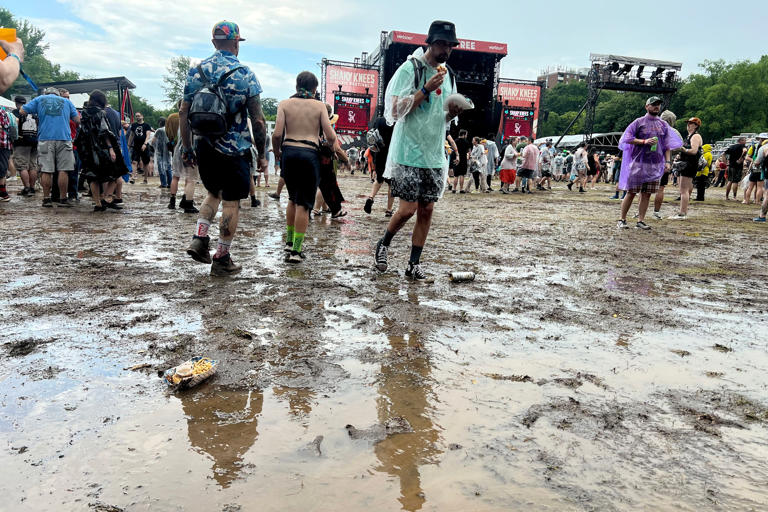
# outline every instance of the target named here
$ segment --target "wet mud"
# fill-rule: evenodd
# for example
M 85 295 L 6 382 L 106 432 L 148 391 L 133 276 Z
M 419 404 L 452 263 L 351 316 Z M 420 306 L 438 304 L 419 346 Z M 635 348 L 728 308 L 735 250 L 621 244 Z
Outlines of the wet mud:
M 340 179 L 350 214 L 338 223 L 325 216 L 311 221 L 305 244 L 307 260 L 296 267 L 284 263 L 282 249 L 285 197 L 278 203 L 259 190 L 260 208 L 243 207 L 232 256 L 245 269 L 232 279 L 215 278 L 184 254 L 196 218 L 166 208 L 167 200 L 154 184 L 129 187 L 126 212 L 91 213 L 87 201 L 68 211 L 41 209 L 38 200 L 16 199 L 0 207 L 5 239 L 0 317 L 5 331 L 0 347 L 0 491 L 9 510 L 157 511 L 382 510 L 768 510 L 768 401 L 766 392 L 768 296 L 763 292 L 765 227 L 750 223 L 755 208 L 715 199 L 693 204 L 687 222 L 650 220 L 653 231 L 615 230 L 619 206 L 606 186 L 582 196 L 562 190 L 523 196 L 449 194 L 439 202 L 422 259 L 434 282 L 413 284 L 404 279 L 412 222 L 393 241 L 388 273 L 372 270 L 372 248 L 386 226 L 384 197 L 379 197 L 370 216 L 361 211 L 370 181 L 356 175 Z M 217 375 L 194 389 L 171 393 L 159 374 L 197 354 L 221 361 Z M 450 271 L 476 272 L 473 282 L 451 283 Z M 676 203 L 666 202 L 663 211 L 673 215 Z

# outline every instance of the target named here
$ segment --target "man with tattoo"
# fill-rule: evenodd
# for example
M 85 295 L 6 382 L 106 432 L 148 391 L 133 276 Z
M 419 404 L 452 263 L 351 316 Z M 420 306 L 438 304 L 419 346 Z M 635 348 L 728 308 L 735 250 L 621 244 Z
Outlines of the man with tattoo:
M 265 172 L 268 165 L 265 155 L 266 125 L 260 101 L 261 86 L 254 73 L 237 59 L 241 39 L 238 24 L 223 20 L 214 26 L 212 43 L 216 49 L 214 54 L 189 71 L 184 90 L 184 98 L 179 112 L 181 131 L 182 155 L 185 165 L 197 164 L 201 180 L 207 191 L 207 197 L 202 203 L 193 238 L 187 252 L 195 261 L 211 265 L 210 275 L 219 276 L 233 275 L 241 271 L 242 266 L 234 263 L 229 253 L 239 219 L 239 201 L 248 197 L 251 176 L 250 163 L 250 146 L 255 145 L 259 155 L 258 166 Z M 193 139 L 189 122 L 191 107 L 195 98 L 207 84 L 216 84 L 226 103 L 227 111 L 227 132 L 218 138 L 197 136 Z M 221 202 L 223 203 L 218 245 L 214 256 L 210 256 L 208 231 Z M 246 114 L 251 119 L 254 141 L 250 139 Z

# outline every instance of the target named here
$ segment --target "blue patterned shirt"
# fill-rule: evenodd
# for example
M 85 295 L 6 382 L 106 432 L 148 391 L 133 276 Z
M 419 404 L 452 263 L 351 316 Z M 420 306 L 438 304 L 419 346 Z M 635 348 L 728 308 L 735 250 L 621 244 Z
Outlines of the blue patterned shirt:
M 238 154 L 249 150 L 252 144 L 247 125 L 247 103 L 249 98 L 254 97 L 258 98 L 263 89 L 252 71 L 248 67 L 244 66 L 227 78 L 221 88 L 228 104 L 229 112 L 234 114 L 233 122 L 230 126 L 227 134 L 215 141 L 214 146 L 219 152 L 227 154 Z M 212 56 L 202 61 L 200 65 L 209 81 L 215 84 L 223 74 L 241 65 L 236 56 L 230 52 L 217 50 Z M 191 103 L 194 95 L 205 85 L 196 66 L 189 70 L 184 90 L 184 101 Z

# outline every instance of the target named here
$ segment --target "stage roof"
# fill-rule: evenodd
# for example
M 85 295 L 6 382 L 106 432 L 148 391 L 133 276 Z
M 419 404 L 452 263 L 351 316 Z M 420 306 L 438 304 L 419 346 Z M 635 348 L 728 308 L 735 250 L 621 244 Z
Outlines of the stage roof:
M 96 89 L 102 90 L 104 92 L 128 89 L 135 89 L 136 87 L 133 83 L 124 76 L 114 77 L 89 79 L 41 83 L 37 84 L 40 92 L 47 87 L 65 88 L 72 94 L 87 94 Z M 28 84 L 23 92 L 30 95 L 33 91 Z
M 454 48 L 456 50 L 469 51 L 483 53 L 489 53 L 498 54 L 503 56 L 507 56 L 507 44 L 503 43 L 482 41 L 463 39 L 459 38 L 460 45 Z M 390 43 L 397 43 L 424 46 L 426 42 L 427 35 L 400 31 L 393 31 L 389 33 L 388 38 Z

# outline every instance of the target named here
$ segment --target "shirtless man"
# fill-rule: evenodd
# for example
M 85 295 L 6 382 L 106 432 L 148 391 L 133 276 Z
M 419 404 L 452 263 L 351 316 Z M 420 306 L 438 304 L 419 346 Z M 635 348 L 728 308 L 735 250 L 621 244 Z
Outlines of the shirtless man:
M 333 147 L 336 141 L 336 135 L 330 123 L 325 104 L 315 99 L 318 81 L 315 75 L 305 70 L 296 77 L 296 94 L 279 104 L 274 131 L 272 137 L 272 145 L 276 160 L 281 161 L 282 175 L 288 192 L 289 200 L 286 212 L 286 261 L 292 263 L 300 263 L 304 257 L 302 247 L 309 219 L 309 213 L 313 206 L 320 177 L 319 144 L 321 130 L 328 144 Z

